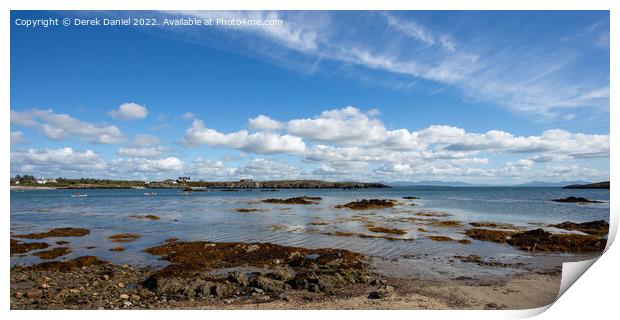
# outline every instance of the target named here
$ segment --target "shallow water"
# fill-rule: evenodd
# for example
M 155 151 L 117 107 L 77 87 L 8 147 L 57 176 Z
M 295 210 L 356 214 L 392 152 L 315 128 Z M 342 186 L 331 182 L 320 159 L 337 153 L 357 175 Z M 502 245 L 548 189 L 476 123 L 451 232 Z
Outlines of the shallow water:
M 90 229 L 92 234 L 84 237 L 65 237 L 74 252 L 59 259 L 68 259 L 88 254 L 120 264 L 155 265 L 164 263 L 140 250 L 159 244 L 165 239 L 174 237 L 183 240 L 263 242 L 312 248 L 326 247 L 347 249 L 370 255 L 378 269 L 388 274 L 437 279 L 461 276 L 483 277 L 518 273 L 522 268 L 483 267 L 470 263 L 462 263 L 452 256 L 474 254 L 506 263 L 525 263 L 528 269 L 545 268 L 559 266 L 562 261 L 583 259 L 587 257 L 564 255 L 533 255 L 506 245 L 472 240 L 471 244 L 462 244 L 454 241 L 440 242 L 427 239 L 428 235 L 445 235 L 457 240 L 466 238 L 462 233 L 468 222 L 485 221 L 508 223 L 529 228 L 568 220 L 579 222 L 598 220 L 609 220 L 609 190 L 569 190 L 558 188 L 474 188 L 414 187 L 407 188 L 343 190 L 309 189 L 262 192 L 258 190 L 231 192 L 195 192 L 189 195 L 170 189 L 156 190 L 158 196 L 144 196 L 145 190 L 86 190 L 87 197 L 71 198 L 76 190 L 30 190 L 22 192 L 11 192 L 11 234 L 19 234 L 44 231 L 59 227 L 80 227 Z M 387 198 L 400 200 L 402 204 L 390 209 L 357 211 L 346 209 L 334 209 L 335 205 L 365 198 Z M 345 236 L 330 236 L 323 233 L 348 232 L 370 235 L 382 235 L 368 231 L 368 225 L 398 228 L 406 231 L 406 235 L 390 235 L 399 238 L 415 239 L 411 241 L 392 241 L 380 238 L 364 238 Z M 266 198 L 287 198 L 297 196 L 318 196 L 324 198 L 318 204 L 308 205 L 266 204 L 259 201 Z M 598 204 L 555 203 L 549 199 L 568 197 L 572 195 L 602 201 Z M 111 242 L 107 237 L 117 233 L 136 233 L 142 235 L 137 241 L 123 244 Z M 463 221 L 463 226 L 451 228 L 429 226 L 425 219 L 454 220 Z M 11 257 L 11 264 L 41 262 L 39 258 L 26 254 Z M 158 215 L 160 220 L 135 219 L 130 215 Z M 422 217 L 415 213 L 447 213 L 447 217 Z M 236 212 L 237 208 L 256 208 L 264 211 L 245 213 Z M 121 245 L 127 249 L 122 252 L 110 252 L 109 249 Z M 50 238 L 35 241 L 45 241 L 52 245 L 61 238 Z M 402 200 L 403 196 L 418 196 L 418 200 Z M 411 222 L 405 218 L 423 219 Z

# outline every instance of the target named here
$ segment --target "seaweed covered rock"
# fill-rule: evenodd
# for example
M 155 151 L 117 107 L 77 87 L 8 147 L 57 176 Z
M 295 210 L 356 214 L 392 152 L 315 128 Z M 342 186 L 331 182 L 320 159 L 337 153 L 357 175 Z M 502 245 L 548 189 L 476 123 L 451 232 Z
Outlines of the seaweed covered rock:
M 567 221 L 557 224 L 553 224 L 549 226 L 561 229 L 567 230 L 571 230 L 580 231 L 588 234 L 597 235 L 604 235 L 608 233 L 609 229 L 609 222 L 602 220 L 586 222 L 581 223 L 577 223 L 569 221 Z
M 25 253 L 34 250 L 44 249 L 49 246 L 47 243 L 43 242 L 32 242 L 22 243 L 21 241 L 13 239 L 10 239 L 10 255 L 19 254 Z
M 41 239 L 51 237 L 81 237 L 89 234 L 91 232 L 87 229 L 81 228 L 56 228 L 49 231 L 40 233 L 36 233 L 17 235 L 12 236 L 16 238 L 37 239 Z
M 295 197 L 291 198 L 283 199 L 272 198 L 263 200 L 262 202 L 266 203 L 275 204 L 314 204 L 319 203 L 317 202 L 323 198 L 319 197 L 308 197 L 304 196 L 302 197 Z
M 600 203 L 600 201 L 590 200 L 582 197 L 578 197 L 570 196 L 566 198 L 556 199 L 552 199 L 552 201 L 556 202 L 575 203 Z
M 551 251 L 558 252 L 581 253 L 596 252 L 604 250 L 607 241 L 598 237 L 569 234 L 552 234 L 541 229 L 536 229 L 512 235 L 506 242 L 523 250 L 534 251 Z
M 514 234 L 514 232 L 496 230 L 482 229 L 477 228 L 471 229 L 465 231 L 466 235 L 474 239 L 484 241 L 491 241 L 500 243 L 504 243 L 510 236 Z
M 342 205 L 337 205 L 336 208 L 348 208 L 354 210 L 359 210 L 378 209 L 389 208 L 394 207 L 397 203 L 397 201 L 389 199 L 362 199 L 364 200 L 350 202 Z
M 100 260 L 96 257 L 92 256 L 82 256 L 71 260 L 63 261 L 58 261 L 46 262 L 30 266 L 20 267 L 14 267 L 23 270 L 30 270 L 37 271 L 41 270 L 50 271 L 54 271 L 67 272 L 72 270 L 75 268 L 81 268 L 90 266 L 95 265 L 99 265 L 106 264 L 107 262 Z
M 502 243 L 507 243 L 520 249 L 530 251 L 543 251 L 556 252 L 579 253 L 588 253 L 601 251 L 605 248 L 606 240 L 598 237 L 572 234 L 552 234 L 542 229 L 538 229 L 521 232 L 513 232 L 496 230 L 480 229 L 470 229 L 465 232 L 467 236 L 478 240 Z
M 369 273 L 365 255 L 345 250 L 335 249 L 309 249 L 283 246 L 266 243 L 220 243 L 200 241 L 191 242 L 172 242 L 144 250 L 172 263 L 153 274 L 142 283 L 145 287 L 159 294 L 174 294 L 187 296 L 204 295 L 208 292 L 213 295 L 213 289 L 205 290 L 206 286 L 212 286 L 223 283 L 231 286 L 229 291 L 246 292 L 257 289 L 270 294 L 276 294 L 291 288 L 313 291 L 329 290 L 333 284 L 339 281 L 354 282 Z M 209 272 L 215 269 L 236 269 L 225 275 Z M 246 272 L 241 270 L 248 268 L 263 271 Z

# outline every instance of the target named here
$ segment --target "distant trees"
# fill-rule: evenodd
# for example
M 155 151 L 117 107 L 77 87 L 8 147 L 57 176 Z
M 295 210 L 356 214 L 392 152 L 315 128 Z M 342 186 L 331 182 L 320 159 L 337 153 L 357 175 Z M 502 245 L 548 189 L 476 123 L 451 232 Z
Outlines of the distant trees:
M 36 182 L 36 178 L 34 176 L 30 175 L 26 175 L 20 176 L 22 175 L 16 175 L 13 180 L 15 181 L 19 181 L 21 183 L 32 183 Z

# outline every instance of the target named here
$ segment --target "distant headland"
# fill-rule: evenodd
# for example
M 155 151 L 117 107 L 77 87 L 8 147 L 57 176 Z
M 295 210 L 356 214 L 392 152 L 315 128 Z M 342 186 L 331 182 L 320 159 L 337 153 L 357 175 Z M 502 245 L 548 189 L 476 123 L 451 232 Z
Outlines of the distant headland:
M 118 180 L 83 178 L 77 179 L 57 178 L 53 179 L 41 178 L 36 178 L 32 176 L 18 176 L 11 179 L 11 189 L 147 189 L 182 189 L 189 190 L 212 189 L 356 189 L 379 188 L 390 188 L 389 186 L 381 183 L 351 182 L 337 182 L 317 180 L 286 180 L 258 181 L 251 179 L 243 179 L 236 181 L 192 181 L 190 177 L 180 177 L 176 179 L 168 179 L 160 181 Z
M 603 182 L 599 182 L 587 184 L 577 184 L 566 186 L 563 188 L 568 189 L 610 189 L 610 181 L 605 181 Z

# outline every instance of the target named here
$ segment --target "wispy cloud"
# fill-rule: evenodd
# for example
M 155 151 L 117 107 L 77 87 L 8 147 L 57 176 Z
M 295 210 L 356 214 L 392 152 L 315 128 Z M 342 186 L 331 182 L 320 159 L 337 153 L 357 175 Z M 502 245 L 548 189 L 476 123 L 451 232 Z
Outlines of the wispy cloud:
M 250 44 L 239 50 L 249 50 L 257 55 L 284 67 L 305 72 L 316 72 L 325 63 L 337 63 L 404 76 L 404 83 L 417 80 L 427 81 L 436 85 L 454 87 L 460 90 L 465 98 L 476 101 L 489 102 L 516 112 L 535 115 L 534 119 L 560 119 L 572 109 L 594 107 L 605 112 L 609 104 L 609 83 L 608 74 L 587 70 L 587 66 L 583 66 L 584 53 L 581 47 L 561 48 L 553 44 L 541 43 L 526 43 L 501 39 L 490 39 L 470 45 L 466 38 L 459 42 L 459 34 L 437 30 L 413 19 L 408 15 L 386 12 L 374 18 L 357 19 L 358 24 L 353 27 L 341 16 L 347 14 L 280 11 L 276 12 L 232 11 L 165 12 L 170 15 L 209 18 L 221 17 L 228 18 L 284 19 L 283 26 L 243 28 L 232 28 L 240 33 L 221 32 L 220 36 L 236 39 L 240 35 Z M 580 37 L 593 41 L 604 40 L 605 31 L 600 23 L 588 27 Z M 452 26 L 458 30 L 458 20 Z M 485 30 L 479 30 L 483 39 Z M 279 46 L 281 50 L 274 50 L 274 46 Z M 257 37 L 263 42 L 256 42 Z

